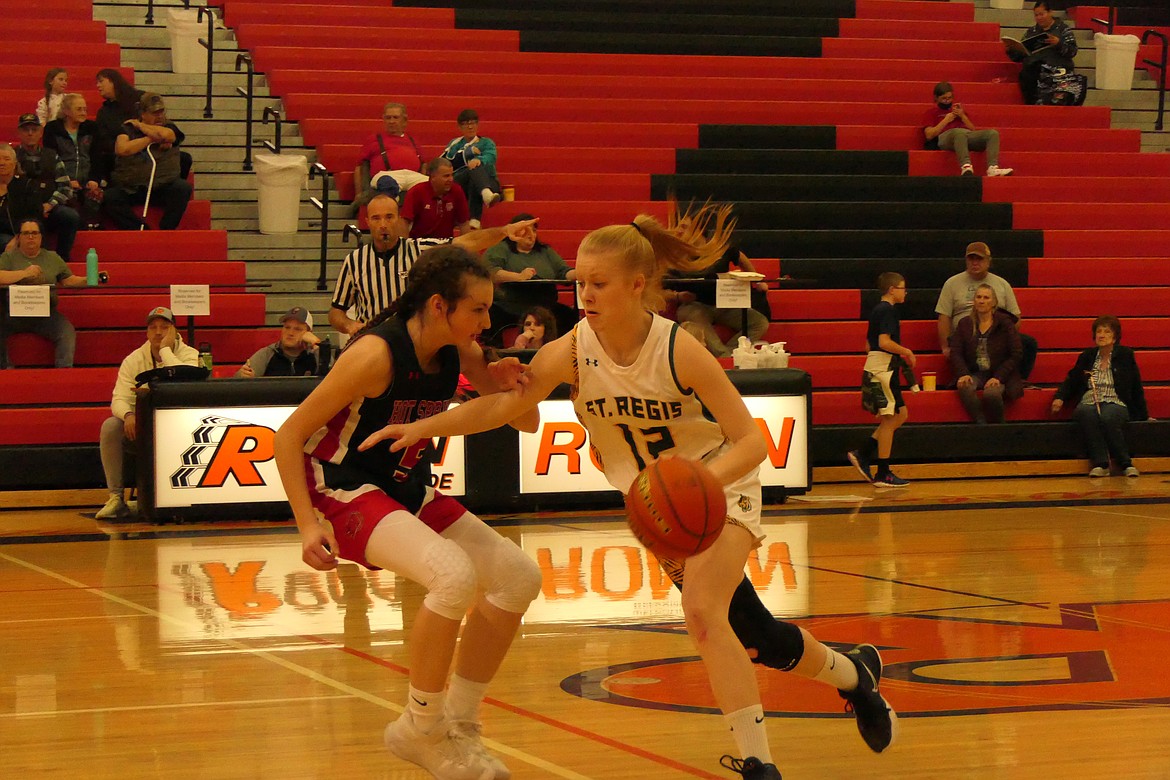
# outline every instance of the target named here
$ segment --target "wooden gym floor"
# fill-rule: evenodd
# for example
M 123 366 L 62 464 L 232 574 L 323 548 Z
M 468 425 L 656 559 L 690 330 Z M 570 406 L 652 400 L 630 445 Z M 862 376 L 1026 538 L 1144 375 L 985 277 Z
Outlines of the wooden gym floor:
M 1170 778 L 1170 479 L 1157 473 L 1134 480 L 1071 478 L 916 482 L 910 489 L 883 493 L 861 483 L 830 485 L 766 512 L 767 541 L 747 569 L 766 604 L 832 643 L 873 642 L 888 666 L 882 691 L 900 713 L 901 739 L 882 756 L 867 751 L 834 691 L 768 669 L 758 671 L 774 754 L 786 780 L 876 778 Z M 428 775 L 385 752 L 380 734 L 406 698 L 404 634 L 422 597 L 418 588 L 385 572 L 363 572 L 350 565 L 326 576 L 300 564 L 298 539 L 287 523 L 104 527 L 92 520 L 100 491 L 0 495 L 0 741 L 5 776 L 87 778 L 423 778 Z M 716 762 L 734 746 L 713 704 L 692 646 L 680 627 L 676 593 L 633 541 L 616 513 L 500 517 L 498 527 L 540 563 L 546 582 L 485 705 L 485 739 L 518 778 L 733 778 Z

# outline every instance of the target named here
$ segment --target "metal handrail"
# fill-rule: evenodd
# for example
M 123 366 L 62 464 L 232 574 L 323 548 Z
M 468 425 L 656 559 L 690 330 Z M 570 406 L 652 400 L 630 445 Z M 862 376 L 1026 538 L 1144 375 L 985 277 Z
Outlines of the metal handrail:
M 1166 73 L 1168 61 L 1168 49 L 1170 49 L 1170 42 L 1165 34 L 1152 29 L 1148 29 L 1141 35 L 1141 44 L 1146 44 L 1149 38 L 1154 37 L 1161 39 L 1162 47 L 1160 63 L 1147 59 L 1143 59 L 1143 63 L 1159 69 L 1159 91 L 1158 112 L 1154 130 L 1161 131 L 1163 127 L 1165 105 L 1166 83 Z
M 364 234 L 364 232 L 356 223 L 347 223 L 344 227 L 342 233 L 342 239 L 343 243 L 348 243 L 351 235 L 357 238 L 359 242 Z
M 329 172 L 321 163 L 315 162 L 310 165 L 309 174 L 310 181 L 319 174 L 322 182 L 321 198 L 310 197 L 310 202 L 321 211 L 320 243 L 320 263 L 319 276 L 317 282 L 317 290 L 322 291 L 327 289 L 328 228 L 329 220 Z
M 152 25 L 154 24 L 154 15 L 153 0 L 147 0 L 147 8 L 145 20 L 145 24 Z M 183 0 L 184 9 L 190 10 L 190 4 L 189 0 Z
M 245 155 L 243 162 L 243 171 L 253 171 L 252 157 L 253 135 L 253 86 L 255 73 L 253 60 L 248 53 L 242 52 L 236 57 L 235 69 L 238 73 L 243 63 L 247 65 L 247 88 L 236 87 L 236 92 L 246 99 Z
M 1117 6 L 1111 6 L 1108 8 L 1109 14 L 1109 18 L 1107 19 L 1091 18 L 1091 21 L 1105 26 L 1106 30 L 1106 34 L 1112 34 L 1116 24 L 1117 12 Z
M 263 141 L 263 145 L 275 154 L 281 154 L 282 119 L 280 107 L 268 106 L 263 111 L 262 123 L 267 125 L 271 116 L 275 124 L 275 144 L 267 140 Z
M 203 117 L 208 119 L 213 117 L 212 104 L 214 52 L 215 52 L 214 31 L 215 13 L 211 6 L 198 8 L 197 22 L 201 22 L 206 14 L 208 25 L 207 39 L 199 38 L 198 42 L 207 49 L 206 100 Z

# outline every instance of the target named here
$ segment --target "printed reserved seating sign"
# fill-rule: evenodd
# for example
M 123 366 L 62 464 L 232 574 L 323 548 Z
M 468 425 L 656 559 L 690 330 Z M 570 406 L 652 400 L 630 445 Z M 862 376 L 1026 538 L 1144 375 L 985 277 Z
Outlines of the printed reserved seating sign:
M 174 315 L 210 316 L 210 285 L 171 285 L 171 308 Z
M 50 317 L 50 285 L 12 285 L 8 287 L 10 317 Z

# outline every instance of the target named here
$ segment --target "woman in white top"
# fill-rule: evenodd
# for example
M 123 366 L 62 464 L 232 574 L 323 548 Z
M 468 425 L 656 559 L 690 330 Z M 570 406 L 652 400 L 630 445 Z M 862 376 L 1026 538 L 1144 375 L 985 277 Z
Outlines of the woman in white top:
M 574 404 L 612 486 L 625 493 L 640 470 L 657 457 L 674 456 L 703 461 L 724 486 L 728 501 L 727 524 L 711 548 L 686 560 L 682 602 L 687 629 L 703 660 L 717 702 L 731 728 L 741 758 L 725 756 L 722 764 L 745 777 L 762 780 L 781 777 L 771 758 L 753 663 L 729 621 L 729 607 L 740 616 L 751 609 L 736 609 L 734 598 L 755 598 L 754 590 L 740 588 L 749 552 L 761 543 L 759 466 L 766 455 L 766 445 L 741 396 L 708 350 L 674 323 L 655 314 L 662 306 L 661 280 L 666 267 L 690 270 L 707 267 L 724 252 L 732 227 L 727 210 L 704 206 L 671 232 L 650 215 L 638 215 L 632 223 L 601 228 L 586 236 L 577 253 L 576 281 L 585 316 L 573 331 L 541 348 L 531 361 L 528 385 L 519 390 L 476 399 L 447 412 L 407 425 L 390 425 L 369 437 L 362 448 L 388 438 L 398 439 L 393 448 L 404 448 L 424 437 L 473 433 L 495 428 L 532 409 L 562 383 L 573 385 Z M 819 642 L 802 629 L 777 621 L 770 646 L 758 648 L 759 653 L 788 658 L 783 668 L 836 686 L 855 711 L 862 734 L 872 749 L 879 752 L 892 741 L 893 713 L 876 689 L 882 665 L 875 649 L 863 644 L 842 655 Z M 753 621 L 775 620 L 765 611 L 752 614 Z

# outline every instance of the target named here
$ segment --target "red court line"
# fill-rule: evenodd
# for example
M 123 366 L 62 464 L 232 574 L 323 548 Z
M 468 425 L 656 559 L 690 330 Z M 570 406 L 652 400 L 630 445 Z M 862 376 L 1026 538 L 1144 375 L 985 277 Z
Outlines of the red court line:
M 539 713 L 488 696 L 483 702 L 498 708 L 594 742 L 690 775 L 707 780 L 723 780 L 723 776 L 714 774 L 605 736 L 563 722 Z M 395 671 L 408 676 L 410 669 L 362 651 L 342 646 L 335 648 L 353 656 Z M 310 635 L 298 635 L 302 638 L 324 646 L 336 647 L 336 641 Z

